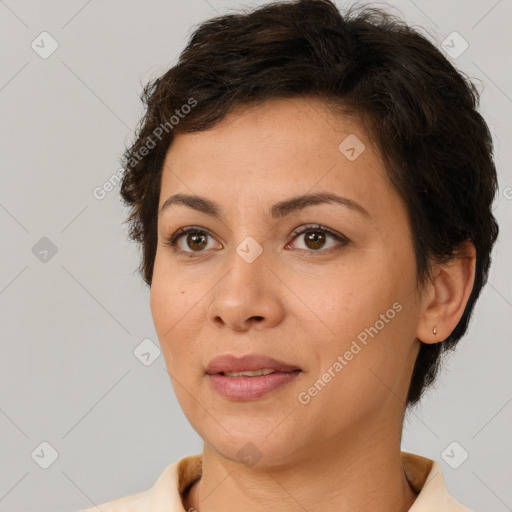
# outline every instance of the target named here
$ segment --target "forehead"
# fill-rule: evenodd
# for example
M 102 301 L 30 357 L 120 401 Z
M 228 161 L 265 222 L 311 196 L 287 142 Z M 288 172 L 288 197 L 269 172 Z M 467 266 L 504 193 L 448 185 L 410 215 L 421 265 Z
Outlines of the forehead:
M 192 181 L 214 181 L 225 186 L 248 182 L 253 178 L 270 181 L 277 185 L 284 181 L 291 187 L 290 178 L 296 183 L 313 186 L 316 180 L 329 175 L 329 179 L 340 178 L 360 171 L 365 168 L 365 175 L 380 175 L 384 169 L 378 152 L 369 141 L 361 123 L 352 116 L 341 116 L 331 111 L 325 103 L 315 98 L 273 99 L 257 106 L 242 106 L 235 109 L 213 127 L 205 131 L 176 135 L 167 153 L 164 165 L 162 185 L 169 184 L 182 188 L 185 184 L 180 182 L 179 177 Z
M 333 193 L 358 203 L 369 213 L 368 218 L 379 217 L 384 223 L 405 215 L 403 202 L 390 182 L 379 152 L 371 142 L 358 119 L 333 112 L 324 102 L 315 98 L 274 99 L 257 106 L 241 107 L 234 110 L 210 129 L 200 132 L 177 134 L 166 155 L 162 176 L 159 211 L 172 194 L 185 194 L 209 198 L 222 207 L 224 218 L 248 217 L 252 212 L 257 216 L 270 217 L 271 206 L 284 200 L 312 193 Z

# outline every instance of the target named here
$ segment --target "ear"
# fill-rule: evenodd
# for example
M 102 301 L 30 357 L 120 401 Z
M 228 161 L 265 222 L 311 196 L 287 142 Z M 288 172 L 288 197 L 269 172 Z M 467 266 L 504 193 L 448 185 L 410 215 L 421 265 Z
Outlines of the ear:
M 425 343 L 434 344 L 447 338 L 456 326 L 462 316 L 473 287 L 475 275 L 476 251 L 473 243 L 468 240 L 461 245 L 457 255 L 447 263 L 438 263 L 434 265 L 432 279 L 427 285 L 422 297 L 422 311 L 416 335 L 419 340 Z

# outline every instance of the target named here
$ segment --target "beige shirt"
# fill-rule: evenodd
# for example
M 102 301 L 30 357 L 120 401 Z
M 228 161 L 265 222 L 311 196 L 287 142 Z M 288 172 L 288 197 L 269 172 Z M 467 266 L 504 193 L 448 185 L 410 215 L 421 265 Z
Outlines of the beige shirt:
M 185 457 L 166 467 L 153 486 L 144 491 L 109 501 L 98 506 L 101 512 L 186 512 L 182 503 L 181 496 L 183 492 L 189 485 L 200 477 L 202 469 L 202 455 L 193 455 Z M 441 469 L 438 463 L 427 458 L 401 451 L 401 458 L 406 476 L 412 488 L 419 494 L 409 512 L 472 512 L 449 495 L 445 485 Z M 92 507 L 79 512 L 98 512 L 98 508 Z

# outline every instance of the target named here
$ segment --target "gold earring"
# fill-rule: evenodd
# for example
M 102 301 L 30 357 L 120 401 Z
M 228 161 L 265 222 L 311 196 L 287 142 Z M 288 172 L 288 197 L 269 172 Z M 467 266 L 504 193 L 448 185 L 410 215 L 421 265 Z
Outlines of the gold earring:
M 438 334 L 437 333 L 437 327 L 438 326 L 434 327 L 432 332 L 433 332 L 434 335 Z

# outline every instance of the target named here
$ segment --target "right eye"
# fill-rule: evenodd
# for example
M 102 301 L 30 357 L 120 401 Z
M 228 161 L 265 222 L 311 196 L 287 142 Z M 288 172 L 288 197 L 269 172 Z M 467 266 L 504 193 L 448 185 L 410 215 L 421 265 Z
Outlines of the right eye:
M 205 252 L 205 250 L 209 249 L 208 245 L 209 241 L 208 238 L 213 239 L 210 233 L 206 229 L 193 226 L 188 226 L 190 227 L 181 228 L 172 234 L 164 243 L 164 245 L 172 247 L 175 251 L 189 254 Z

